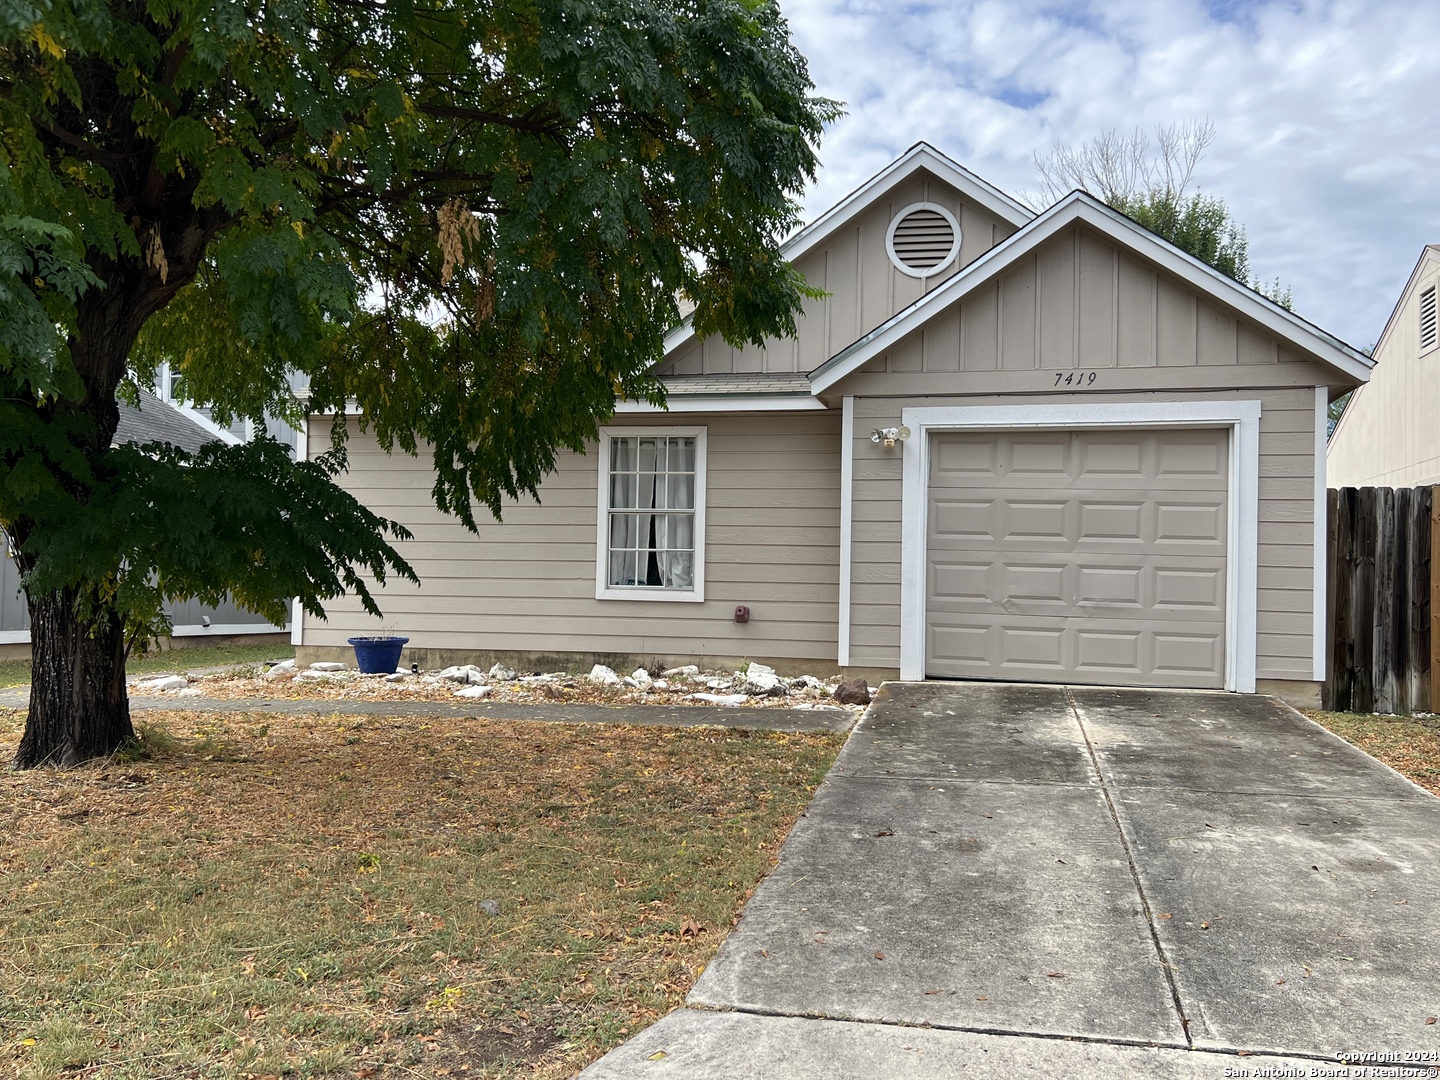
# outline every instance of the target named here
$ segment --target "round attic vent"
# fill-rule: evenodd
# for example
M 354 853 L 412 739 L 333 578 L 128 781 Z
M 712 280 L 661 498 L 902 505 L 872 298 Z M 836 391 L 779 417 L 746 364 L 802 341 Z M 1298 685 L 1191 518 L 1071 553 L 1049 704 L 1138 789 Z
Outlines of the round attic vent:
M 904 207 L 892 220 L 887 235 L 887 252 L 895 267 L 910 276 L 924 278 L 944 270 L 958 256 L 961 236 L 958 220 L 948 209 L 935 203 L 921 202 Z

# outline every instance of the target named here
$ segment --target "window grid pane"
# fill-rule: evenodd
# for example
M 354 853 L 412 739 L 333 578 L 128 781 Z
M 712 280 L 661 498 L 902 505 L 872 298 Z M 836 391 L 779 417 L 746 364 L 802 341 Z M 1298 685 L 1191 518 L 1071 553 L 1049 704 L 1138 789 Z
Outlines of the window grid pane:
M 695 437 L 668 436 L 619 436 L 611 438 L 610 455 L 608 541 L 608 584 L 613 587 L 688 590 L 694 588 Z

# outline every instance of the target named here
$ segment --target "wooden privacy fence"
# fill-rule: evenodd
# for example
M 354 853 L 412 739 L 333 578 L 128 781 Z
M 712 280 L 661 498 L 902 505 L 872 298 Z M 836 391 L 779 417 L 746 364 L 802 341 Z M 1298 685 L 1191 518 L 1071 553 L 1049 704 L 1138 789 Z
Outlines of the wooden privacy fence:
M 1440 572 L 1440 550 L 1440 521 L 1440 488 L 1334 488 L 1328 492 L 1328 588 L 1329 664 L 1323 696 L 1325 709 L 1387 713 L 1440 712 L 1440 679 L 1431 676 L 1439 666 L 1432 652 L 1440 643 L 1440 630 L 1432 627 L 1432 619 L 1440 616 Z

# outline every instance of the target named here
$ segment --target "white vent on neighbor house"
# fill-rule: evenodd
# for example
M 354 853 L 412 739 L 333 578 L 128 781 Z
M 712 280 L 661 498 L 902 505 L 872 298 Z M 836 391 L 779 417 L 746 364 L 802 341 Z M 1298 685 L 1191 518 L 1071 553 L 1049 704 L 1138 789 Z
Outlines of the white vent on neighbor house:
M 1437 305 L 1436 286 L 1432 285 L 1421 293 L 1420 298 L 1419 318 L 1420 326 L 1420 351 L 1424 352 L 1434 347 L 1437 342 Z
M 924 278 L 945 270 L 958 256 L 961 238 L 959 223 L 951 211 L 935 203 L 922 202 L 908 205 L 896 215 L 889 227 L 886 244 L 889 257 L 897 269 L 910 276 Z

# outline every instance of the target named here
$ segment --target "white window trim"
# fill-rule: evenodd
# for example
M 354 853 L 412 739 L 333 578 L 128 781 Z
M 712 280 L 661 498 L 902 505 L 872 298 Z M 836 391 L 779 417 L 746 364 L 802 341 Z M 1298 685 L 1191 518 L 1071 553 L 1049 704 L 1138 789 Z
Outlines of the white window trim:
M 959 221 L 949 209 L 937 203 L 925 201 L 910 204 L 901 209 L 891 220 L 886 235 L 886 251 L 894 267 L 902 273 L 922 280 L 946 271 L 959 255 L 962 237 Z M 894 236 L 901 222 L 912 213 L 923 210 L 932 211 L 946 219 L 953 231 L 953 239 L 950 251 L 939 263 L 927 269 L 918 269 L 908 266 L 898 255 L 894 247 Z
M 839 603 L 837 664 L 842 668 L 850 667 L 852 603 L 853 485 L 854 429 L 854 396 L 844 396 L 842 404 L 839 582 L 838 599 Z
M 986 406 L 903 409 L 902 422 L 913 434 L 903 445 L 900 664 L 902 681 L 925 679 L 927 488 L 931 432 L 992 428 L 1228 427 L 1231 433 L 1229 454 L 1225 689 L 1253 694 L 1256 680 L 1259 430 L 1261 402 L 1239 400 L 1162 403 L 1101 403 L 1078 405 Z
M 682 602 L 704 602 L 704 562 L 706 509 L 707 427 L 636 426 L 632 427 L 602 427 L 599 432 L 597 491 L 596 576 L 596 599 L 603 600 Z M 696 441 L 695 463 L 694 558 L 694 587 L 689 590 L 665 589 L 649 587 L 616 587 L 608 585 L 608 535 L 610 455 L 611 439 L 618 437 L 663 437 L 693 437 Z

